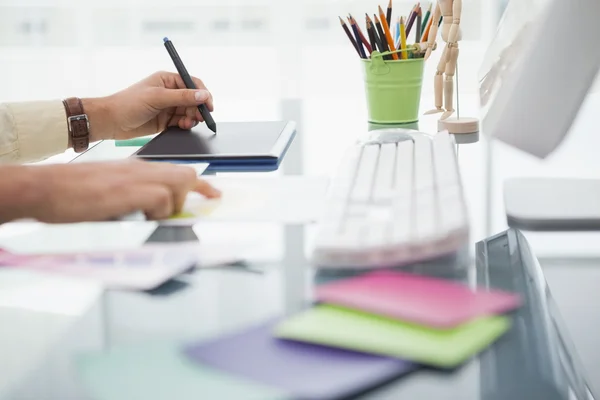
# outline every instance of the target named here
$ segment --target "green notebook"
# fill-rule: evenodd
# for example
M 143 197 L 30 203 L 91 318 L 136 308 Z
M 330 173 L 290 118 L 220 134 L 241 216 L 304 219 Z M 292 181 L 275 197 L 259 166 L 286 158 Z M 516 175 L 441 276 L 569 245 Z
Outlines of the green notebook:
M 282 400 L 288 398 L 279 391 L 205 367 L 187 359 L 183 353 L 180 344 L 152 343 L 150 344 L 126 346 L 106 351 L 82 356 L 77 359 L 77 368 L 84 386 L 89 392 L 90 397 L 96 400 L 130 400 L 134 399 L 155 400 L 196 399 L 236 399 L 259 400 Z
M 395 357 L 437 367 L 452 368 L 462 363 L 489 345 L 508 329 L 510 325 L 509 318 L 502 316 L 483 317 L 452 329 L 439 330 L 415 324 L 330 305 L 320 305 L 282 322 L 276 329 L 275 336 L 288 339 Z
M 120 147 L 141 147 L 145 145 L 149 142 L 155 137 L 157 136 L 156 134 L 152 135 L 135 138 L 122 140 L 115 140 L 115 146 Z

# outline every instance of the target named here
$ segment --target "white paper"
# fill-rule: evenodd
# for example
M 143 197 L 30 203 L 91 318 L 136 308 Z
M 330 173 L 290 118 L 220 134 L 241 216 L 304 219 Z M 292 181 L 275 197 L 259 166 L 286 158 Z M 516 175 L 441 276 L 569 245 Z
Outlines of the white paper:
M 210 177 L 204 178 L 211 184 L 222 191 L 222 197 L 216 200 L 212 199 L 207 199 L 195 193 L 189 194 L 184 209 L 180 217 L 160 222 L 166 225 L 189 225 L 201 220 L 218 221 L 257 222 L 272 222 L 294 224 L 302 224 L 314 222 L 319 218 L 324 202 L 329 179 L 319 177 L 313 178 L 289 176 L 284 177 L 249 178 L 243 177 Z
M 26 222 L 11 224 L 4 229 L 0 238 L 0 248 L 13 252 L 22 254 L 61 253 L 92 251 L 97 251 L 133 248 L 141 246 L 154 231 L 158 225 L 155 221 L 140 221 L 138 222 L 106 222 L 63 224 L 47 224 Z

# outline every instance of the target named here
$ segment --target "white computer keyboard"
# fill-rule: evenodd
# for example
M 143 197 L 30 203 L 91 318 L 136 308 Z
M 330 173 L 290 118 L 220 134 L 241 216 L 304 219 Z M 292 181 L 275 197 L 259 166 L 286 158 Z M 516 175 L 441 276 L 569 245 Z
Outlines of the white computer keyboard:
M 352 146 L 344 158 L 338 173 L 331 183 L 323 214 L 317 225 L 317 233 L 312 253 L 312 262 L 319 267 L 350 268 L 373 268 L 397 266 L 438 257 L 455 251 L 462 247 L 469 239 L 469 223 L 457 161 L 454 138 L 445 131 L 432 136 L 421 133 L 409 134 L 405 131 L 385 130 L 377 132 L 375 137 Z

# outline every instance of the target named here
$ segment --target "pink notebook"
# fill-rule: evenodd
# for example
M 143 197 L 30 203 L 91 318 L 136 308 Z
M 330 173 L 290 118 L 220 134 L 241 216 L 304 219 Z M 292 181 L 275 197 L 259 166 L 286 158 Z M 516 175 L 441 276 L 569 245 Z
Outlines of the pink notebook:
M 502 313 L 515 309 L 520 305 L 520 296 L 500 291 L 474 290 L 459 283 L 410 274 L 390 271 L 380 271 L 353 278 L 318 287 L 316 291 L 316 301 L 332 304 L 441 329 L 451 328 L 477 317 Z

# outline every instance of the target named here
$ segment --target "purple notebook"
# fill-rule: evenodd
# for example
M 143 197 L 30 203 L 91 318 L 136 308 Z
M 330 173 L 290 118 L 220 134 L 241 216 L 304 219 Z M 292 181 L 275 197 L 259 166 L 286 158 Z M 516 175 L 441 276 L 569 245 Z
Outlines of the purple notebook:
M 201 364 L 256 381 L 287 392 L 294 398 L 327 400 L 346 397 L 374 387 L 415 369 L 416 365 L 401 360 L 309 344 L 282 340 L 273 337 L 273 331 L 279 320 L 247 330 L 211 341 L 187 346 L 185 351 L 190 357 Z

